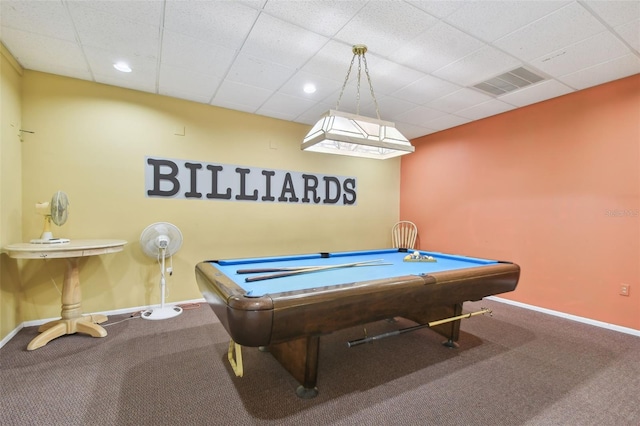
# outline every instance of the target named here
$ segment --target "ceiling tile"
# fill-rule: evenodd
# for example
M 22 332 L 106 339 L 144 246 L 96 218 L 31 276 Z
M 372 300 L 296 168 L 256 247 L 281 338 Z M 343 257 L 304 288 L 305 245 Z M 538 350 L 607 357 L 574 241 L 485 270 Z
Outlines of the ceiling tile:
M 448 113 L 454 113 L 461 110 L 493 99 L 489 96 L 472 89 L 463 88 L 426 104 L 425 106 Z
M 332 40 L 316 52 L 315 55 L 300 69 L 311 74 L 317 75 L 337 81 L 342 86 L 353 55 L 352 49 L 352 45 L 346 44 Z
M 287 95 L 296 96 L 319 101 L 325 98 L 339 90 L 341 86 L 338 82 L 316 75 L 301 70 L 296 73 L 281 87 L 279 91 Z M 316 88 L 316 92 L 308 94 L 303 91 L 305 84 L 313 84 Z
M 465 118 L 450 114 L 446 115 L 426 122 L 425 125 L 432 129 L 439 130 L 443 130 L 454 127 L 464 124 L 468 123 L 472 120 Z
M 394 1 L 374 1 L 368 3 L 360 12 L 336 34 L 336 38 L 350 44 L 366 44 L 371 52 L 383 56 L 388 56 L 438 21 L 435 18 L 407 3 Z
M 597 19 L 578 3 L 570 3 L 570 4 L 506 36 L 495 41 L 494 45 L 522 60 L 527 61 L 541 56 L 594 35 L 606 29 Z
M 307 1 L 293 0 L 295 1 L 280 0 L 267 2 L 264 11 L 282 20 L 306 29 L 313 32 L 329 37 L 334 35 L 348 22 L 352 19 L 355 15 L 368 1 L 337 0 Z
M 353 55 L 352 44 L 367 44 L 367 63 L 381 119 L 393 121 L 412 137 L 418 137 L 438 130 L 571 92 L 640 73 L 640 1 L 542 0 L 518 1 L 467 0 L 457 1 L 408 0 L 380 1 L 350 0 L 247 0 L 225 1 L 121 0 L 0 0 L 0 40 L 25 69 L 41 71 L 175 97 L 313 125 L 322 113 L 335 108 Z M 522 66 L 546 77 L 542 83 L 494 99 L 468 87 Z M 357 65 L 345 87 L 339 111 L 357 112 L 356 83 Z M 360 113 L 372 117 L 378 115 L 366 75 L 361 74 Z M 134 72 L 126 74 L 115 71 L 112 64 L 118 60 L 130 62 Z M 302 85 L 310 80 L 317 84 L 317 92 L 310 94 L 301 93 Z
M 445 23 L 440 22 L 426 30 L 418 36 L 398 48 L 390 57 L 390 59 L 420 71 L 428 73 L 454 62 L 476 50 L 484 46 L 482 42 L 464 33 Z
M 573 91 L 572 89 L 557 81 L 553 80 L 549 80 L 528 86 L 517 91 L 509 93 L 500 97 L 500 100 L 519 107 L 528 105 L 549 99 L 567 94 Z
M 637 51 L 640 51 L 640 19 L 632 21 L 627 24 L 622 25 L 615 28 L 615 30 L 631 47 Z
M 258 87 L 234 82 L 229 80 L 225 80 L 218 89 L 211 104 L 224 106 L 237 105 L 244 106 L 241 110 L 246 111 L 253 112 L 259 108 L 274 92 L 273 90 L 268 90 Z
M 95 78 L 96 82 L 109 85 L 133 90 L 157 94 L 156 85 L 149 80 L 134 80 L 128 79 L 124 77 L 120 78 L 103 75 L 96 75 Z
M 557 75 L 559 76 L 575 72 L 581 69 L 596 65 L 630 53 L 629 49 L 624 45 L 613 35 L 606 31 L 574 44 L 547 54 L 530 62 L 533 66 L 551 75 Z
M 47 72 L 52 69 L 63 69 L 76 70 L 76 72 L 88 72 L 88 68 L 87 63 L 79 46 L 74 42 L 22 31 L 10 28 L 3 28 L 2 33 L 2 41 L 20 64 L 25 68 L 35 70 Z
M 420 9 L 428 13 L 433 16 L 441 19 L 446 18 L 449 16 L 464 4 L 462 1 L 444 1 L 422 0 L 408 0 L 407 2 Z
M 309 109 L 301 113 L 296 119 L 296 121 L 310 125 L 314 125 L 320 118 L 324 114 L 328 111 L 335 108 L 335 103 L 331 104 L 328 104 L 324 102 L 317 103 Z
M 457 115 L 473 120 L 477 120 L 502 113 L 513 109 L 516 107 L 496 99 L 492 99 L 492 100 L 478 104 L 474 106 L 456 112 Z
M 102 50 L 97 48 L 85 47 L 84 52 L 95 80 L 96 81 L 116 85 L 118 81 L 126 82 L 122 87 L 134 88 L 137 83 L 144 88 L 139 90 L 155 92 L 157 79 L 157 62 L 154 58 L 136 57 L 124 57 L 112 52 Z M 112 64 L 122 60 L 126 60 L 132 69 L 131 73 L 124 73 L 116 70 Z
M 268 90 L 276 90 L 286 82 L 294 73 L 295 69 L 269 62 L 244 54 L 240 54 L 236 59 L 227 76 L 229 80 L 257 87 L 262 87 Z
M 461 88 L 457 85 L 428 75 L 420 79 L 395 92 L 390 96 L 420 105 L 425 104 L 432 100 L 454 92 Z
M 259 14 L 257 10 L 239 2 L 225 1 L 167 1 L 165 7 L 164 28 L 179 33 L 210 43 L 236 50 L 241 47 Z
M 257 112 L 258 114 L 269 115 L 277 113 L 279 117 L 283 119 L 292 120 L 301 114 L 301 112 L 313 107 L 314 102 L 308 99 L 288 95 L 280 93 L 276 93 L 263 104 Z
M 424 73 L 382 58 L 378 58 L 374 55 L 367 55 L 368 60 L 371 60 L 372 65 L 369 66 L 370 72 L 375 94 L 377 95 L 390 94 L 424 77 Z
M 470 34 L 478 37 L 483 40 L 490 42 L 508 34 L 548 14 L 569 3 L 568 1 L 508 1 L 501 1 L 461 2 L 463 4 L 453 13 L 447 17 L 446 21 Z M 486 24 L 491 21 L 491 25 Z
M 160 69 L 158 93 L 165 95 L 180 97 L 202 103 L 209 103 L 222 80 L 222 79 L 205 74 L 186 68 L 172 66 L 163 64 Z
M 447 114 L 440 111 L 434 110 L 434 109 L 422 106 L 419 106 L 405 113 L 401 114 L 397 116 L 396 120 L 403 123 L 412 124 L 418 126 L 426 126 L 425 123 L 436 118 L 442 117 Z
M 379 111 L 381 119 L 390 121 L 394 121 L 397 117 L 417 107 L 415 103 L 408 102 L 391 96 L 383 96 L 378 98 Z
M 97 48 L 106 51 L 117 52 L 122 55 L 150 58 L 156 58 L 159 52 L 159 32 L 157 27 L 142 24 L 90 8 L 76 5 L 75 7 L 70 7 L 70 13 L 74 20 L 76 29 L 79 37 L 84 46 Z M 113 31 L 116 27 L 119 31 Z
M 346 86 L 340 97 L 341 89 L 339 89 L 324 99 L 324 103 L 332 104 L 332 109 L 336 109 L 340 111 L 357 114 L 361 114 L 365 111 L 375 111 L 374 102 L 369 90 L 367 83 L 363 82 L 364 86 L 361 87 L 360 92 L 360 98 L 358 98 L 356 84 L 352 82 Z
M 64 2 L 67 3 L 70 9 L 77 7 L 87 7 L 102 12 L 108 13 L 115 16 L 139 23 L 156 26 L 161 23 L 163 11 L 163 2 L 152 0 L 122 1 L 102 1 L 68 0 Z
M 165 30 L 163 37 L 161 60 L 163 64 L 188 69 L 200 73 L 206 73 L 218 77 L 224 77 L 231 65 L 236 54 L 234 50 L 217 45 L 213 45 L 203 41 L 171 31 Z
M 264 7 L 268 0 L 236 0 L 238 3 L 242 3 L 255 9 L 261 10 L 260 9 L 264 8 Z
M 261 14 L 253 28 L 243 47 L 244 54 L 293 68 L 298 68 L 308 61 L 315 52 L 328 42 L 328 38 L 319 35 L 265 14 Z
M 609 26 L 614 27 L 640 19 L 640 2 L 627 0 L 621 1 L 607 0 L 609 1 L 595 0 L 597 1 L 589 0 L 583 2 L 587 7 L 599 15 Z
M 588 68 L 558 78 L 566 84 L 577 89 L 583 89 L 615 80 L 640 73 L 640 58 L 634 55 L 631 54 Z
M 463 58 L 434 72 L 433 75 L 454 83 L 464 86 L 471 86 L 522 65 L 520 61 L 492 47 L 485 47 Z
M 406 123 L 402 123 L 396 122 L 395 125 L 398 130 L 407 138 L 411 140 L 423 136 L 437 132 L 435 129 L 430 129 L 424 126 L 417 126 L 410 124 Z
M 42 1 L 10 1 L 4 0 L 0 2 L 0 21 L 4 30 L 8 28 L 21 30 L 27 32 L 69 41 L 75 42 L 75 33 L 73 22 L 68 14 L 67 10 L 62 2 Z

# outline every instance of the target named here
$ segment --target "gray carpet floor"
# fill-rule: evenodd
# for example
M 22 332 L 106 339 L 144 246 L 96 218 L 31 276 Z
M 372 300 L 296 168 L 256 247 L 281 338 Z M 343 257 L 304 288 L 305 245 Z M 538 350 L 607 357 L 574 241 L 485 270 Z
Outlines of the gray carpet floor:
M 24 328 L 0 350 L 0 425 L 268 425 L 581 425 L 640 426 L 640 338 L 489 300 L 465 304 L 465 313 L 484 307 L 493 309 L 493 316 L 477 316 L 463 321 L 458 350 L 441 346 L 442 337 L 427 328 L 348 349 L 346 342 L 363 336 L 362 326 L 352 328 L 321 337 L 318 397 L 306 401 L 295 396 L 296 381 L 268 354 L 253 348 L 243 348 L 245 377 L 235 377 L 226 359 L 229 338 L 208 305 L 192 306 L 176 318 L 160 321 L 148 321 L 126 315 L 109 317 L 106 338 L 93 338 L 79 334 L 61 337 L 34 351 L 26 351 L 27 344 L 37 333 L 37 327 Z M 369 336 L 414 324 L 400 318 L 396 324 L 383 321 L 366 325 Z

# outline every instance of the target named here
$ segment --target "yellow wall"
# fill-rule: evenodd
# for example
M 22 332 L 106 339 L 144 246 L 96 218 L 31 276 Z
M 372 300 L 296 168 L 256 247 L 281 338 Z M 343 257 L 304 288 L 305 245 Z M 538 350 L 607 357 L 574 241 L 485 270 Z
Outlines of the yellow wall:
M 21 144 L 19 134 L 21 127 L 21 109 L 22 69 L 8 51 L 0 43 L 0 247 L 21 237 L 22 220 L 21 203 Z M 20 314 L 20 294 L 19 279 L 15 265 L 3 254 L 0 258 L 0 339 L 4 337 L 21 323 Z
M 167 302 L 200 298 L 194 275 L 195 264 L 205 259 L 387 247 L 390 243 L 390 229 L 398 218 L 400 166 L 399 159 L 380 161 L 302 152 L 299 146 L 308 126 L 120 88 L 25 70 L 23 81 L 23 127 L 36 133 L 25 135 L 22 147 L 22 235 L 14 234 L 2 242 L 6 244 L 37 238 L 42 230 L 42 217 L 35 213 L 34 203 L 49 200 L 56 190 L 64 190 L 70 198 L 70 212 L 66 225 L 52 229 L 55 236 L 76 239 L 110 238 L 124 239 L 130 242 L 121 253 L 85 258 L 80 261 L 84 313 L 159 304 L 159 269 L 156 262 L 142 254 L 138 241 L 141 231 L 155 221 L 170 221 L 180 228 L 184 237 L 183 247 L 173 260 L 174 275 L 168 280 L 169 291 Z M 146 198 L 144 188 L 144 156 L 150 156 L 353 177 L 357 179 L 358 204 L 351 207 Z M 60 260 L 34 261 L 10 261 L 18 267 L 23 295 L 20 300 L 23 321 L 60 316 L 60 299 L 51 279 L 61 286 L 66 262 Z M 20 229 L 20 216 L 6 222 Z M 185 136 L 174 135 L 175 130 L 184 126 Z

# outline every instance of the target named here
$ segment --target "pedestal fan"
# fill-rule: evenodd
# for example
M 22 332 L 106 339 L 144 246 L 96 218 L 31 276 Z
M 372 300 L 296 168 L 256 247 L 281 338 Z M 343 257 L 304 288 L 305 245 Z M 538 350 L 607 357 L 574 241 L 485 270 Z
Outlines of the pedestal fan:
M 165 303 L 166 283 L 165 274 L 167 270 L 165 266 L 165 261 L 166 257 L 170 257 L 178 251 L 181 247 L 183 238 L 181 232 L 175 225 L 165 222 L 157 222 L 144 229 L 140 237 L 140 242 L 143 252 L 148 256 L 157 259 L 161 266 L 160 288 L 161 294 L 161 307 L 147 310 L 142 313 L 142 318 L 152 320 L 160 320 L 174 317 L 182 313 L 182 308 L 176 306 L 166 307 Z
M 40 239 L 32 239 L 29 243 L 36 244 L 61 244 L 68 243 L 71 241 L 66 238 L 54 238 L 51 229 L 51 222 L 58 226 L 62 226 L 66 221 L 68 217 L 68 210 L 69 202 L 67 194 L 61 191 L 57 191 L 52 197 L 50 202 L 40 203 L 36 203 L 36 209 L 42 212 L 44 216 L 44 228 Z

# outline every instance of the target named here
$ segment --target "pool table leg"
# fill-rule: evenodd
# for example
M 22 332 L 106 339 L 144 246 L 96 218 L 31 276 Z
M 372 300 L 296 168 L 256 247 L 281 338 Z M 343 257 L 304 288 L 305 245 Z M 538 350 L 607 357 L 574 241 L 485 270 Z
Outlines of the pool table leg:
M 310 336 L 268 346 L 269 350 L 272 354 L 279 362 L 301 385 L 297 388 L 296 393 L 301 398 L 308 399 L 317 396 L 318 392 L 316 385 L 317 380 L 319 349 L 319 336 Z
M 423 313 L 416 313 L 406 317 L 420 324 L 426 324 L 432 321 L 458 316 L 462 314 L 463 303 L 457 303 L 459 304 L 435 307 L 431 307 Z M 457 320 L 431 327 L 432 330 L 447 338 L 443 345 L 452 348 L 456 348 L 459 346 L 456 342 L 459 338 L 461 320 Z
M 461 320 L 457 320 L 447 323 L 443 324 L 439 326 L 434 327 L 436 331 L 446 337 L 448 340 L 442 342 L 443 345 L 450 348 L 458 348 L 459 346 L 456 342 L 459 338 L 459 334 L 460 330 Z M 449 317 L 454 317 L 462 314 L 462 303 L 459 303 L 452 306 L 450 312 Z M 440 330 L 436 328 L 440 326 Z

